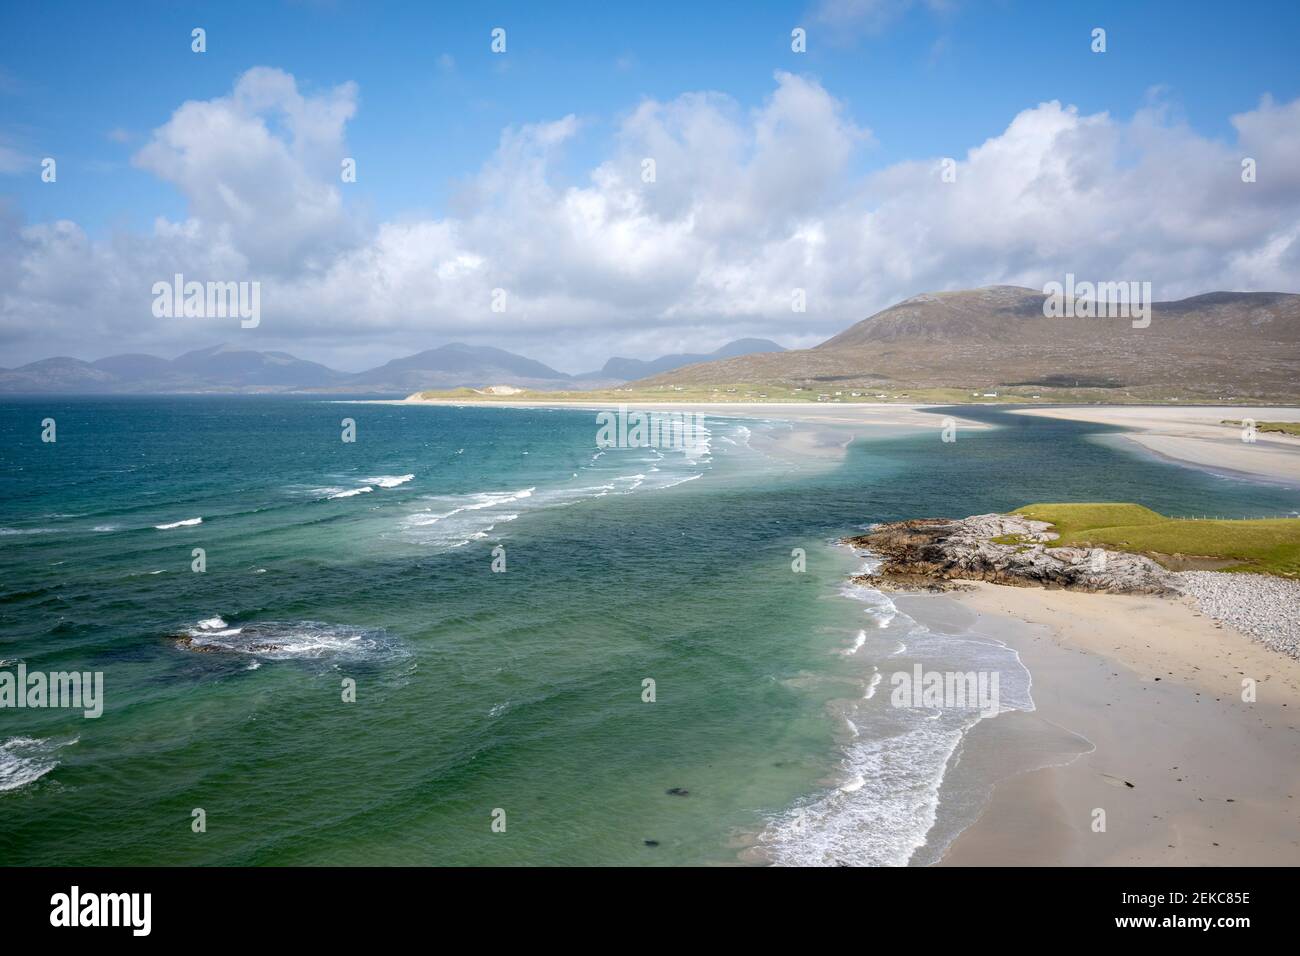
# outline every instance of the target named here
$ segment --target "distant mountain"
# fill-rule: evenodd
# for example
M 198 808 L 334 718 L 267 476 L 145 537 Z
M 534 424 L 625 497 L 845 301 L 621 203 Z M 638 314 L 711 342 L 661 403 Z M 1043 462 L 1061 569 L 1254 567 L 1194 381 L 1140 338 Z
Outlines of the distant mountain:
M 149 381 L 159 381 L 169 378 L 173 374 L 171 361 L 150 355 L 134 353 L 111 356 L 89 364 L 122 380 Z
M 781 385 L 825 391 L 857 386 L 865 390 L 1024 387 L 1049 397 L 1052 389 L 1104 389 L 1089 400 L 1120 401 L 1232 397 L 1283 401 L 1300 397 L 1300 294 L 1216 292 L 1177 301 L 1153 303 L 1150 326 L 1135 329 L 1130 318 L 1045 318 L 1043 292 L 1027 288 L 1000 286 L 970 290 L 917 295 L 863 320 L 812 349 L 731 358 L 655 375 L 638 384 L 713 387 L 743 383 Z
M 350 377 L 347 382 L 350 388 L 408 393 L 422 389 L 440 389 L 464 386 L 479 387 L 494 384 L 507 384 L 535 388 L 572 388 L 572 377 L 539 362 L 499 349 L 453 343 L 388 362 L 381 366 Z
M 180 393 L 235 391 L 283 391 L 340 388 L 350 376 L 314 362 L 301 360 L 282 352 L 262 352 L 221 345 L 186 353 L 172 361 L 141 353 L 112 356 L 92 362 L 69 358 L 48 359 L 0 372 L 0 393 L 132 394 Z
M 261 352 L 220 345 L 183 354 L 169 364 L 174 374 L 211 384 L 232 387 L 260 386 L 293 389 L 317 389 L 337 386 L 347 382 L 350 376 L 317 363 L 299 359 L 287 353 L 275 351 Z
M 145 354 L 123 354 L 89 362 L 71 358 L 47 359 L 10 370 L 0 370 L 0 393 L 145 394 L 166 393 L 328 391 L 363 394 L 404 394 L 421 387 L 435 388 L 510 383 L 536 388 L 571 388 L 571 377 L 540 363 L 499 349 L 452 344 L 406 357 L 358 374 L 346 373 L 278 351 L 260 351 L 220 345 L 189 352 L 171 360 Z
M 572 376 L 534 360 L 501 349 L 453 343 L 411 355 L 359 373 L 346 373 L 278 351 L 257 351 L 224 344 L 189 352 L 171 360 L 137 352 L 117 355 L 91 362 L 65 357 L 46 359 L 13 369 L 0 369 L 0 394 L 177 394 L 219 392 L 286 392 L 307 391 L 381 395 L 406 394 L 419 390 L 504 384 L 545 390 L 594 388 L 648 374 L 642 368 L 660 371 L 714 358 L 782 348 L 762 339 L 744 339 L 729 344 L 709 355 L 673 355 L 647 362 L 631 359 L 611 359 L 605 367 L 618 369 L 624 374 L 591 373 L 586 376 Z
M 595 379 L 617 381 L 630 381 L 666 372 L 686 366 L 728 358 L 752 354 L 782 352 L 785 348 L 767 339 L 746 338 L 733 341 L 708 354 L 670 354 L 651 360 L 645 360 L 616 357 L 609 359 L 600 371 L 584 373 L 573 377 L 579 380 Z
M 94 393 L 112 390 L 115 378 L 110 372 L 96 368 L 93 364 L 69 357 L 55 357 L 27 364 L 18 368 L 0 372 L 0 391 L 12 393 Z

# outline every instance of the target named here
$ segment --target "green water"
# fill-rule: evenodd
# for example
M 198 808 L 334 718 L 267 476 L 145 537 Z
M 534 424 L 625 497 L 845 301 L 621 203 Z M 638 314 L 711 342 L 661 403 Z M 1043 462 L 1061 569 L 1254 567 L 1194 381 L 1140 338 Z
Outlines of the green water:
M 917 627 L 844 595 L 844 577 L 861 562 L 833 542 L 871 520 L 1004 509 L 1035 500 L 1137 500 L 1167 513 L 1282 514 L 1298 507 L 1295 489 L 1219 477 L 1153 460 L 1096 439 L 1096 427 L 984 412 L 1004 427 L 941 443 L 935 430 L 856 438 L 841 460 L 786 462 L 747 438 L 781 435 L 784 424 L 712 419 L 710 453 L 596 448 L 593 412 L 384 406 L 267 398 L 15 400 L 0 406 L 0 669 L 102 671 L 107 702 L 98 720 L 67 710 L 0 709 L 0 864 L 729 864 L 757 838 L 780 845 L 789 813 L 834 786 L 854 757 L 844 733 L 843 700 L 860 701 L 871 670 Z M 908 815 L 873 830 L 870 785 L 855 799 L 852 860 L 899 862 L 918 822 Z M 874 701 L 855 705 L 858 731 L 889 766 L 888 794 L 930 786 L 891 743 L 905 734 Z M 944 657 L 943 634 L 930 634 L 910 652 Z M 357 442 L 340 441 L 342 417 L 357 419 Z M 187 633 L 214 646 L 204 654 L 173 639 Z M 791 549 L 806 549 L 807 573 L 791 572 Z M 57 420 L 57 442 L 40 442 L 43 418 Z M 871 631 L 859 654 L 845 654 L 867 621 Z M 206 550 L 206 572 L 191 571 L 193 548 Z M 206 833 L 192 831 L 194 809 L 206 811 Z M 505 574 L 492 571 L 495 547 L 504 546 Z M 356 702 L 343 701 L 343 680 L 356 681 Z M 655 680 L 656 701 L 642 701 L 644 679 Z M 505 833 L 491 828 L 496 809 L 505 810 Z

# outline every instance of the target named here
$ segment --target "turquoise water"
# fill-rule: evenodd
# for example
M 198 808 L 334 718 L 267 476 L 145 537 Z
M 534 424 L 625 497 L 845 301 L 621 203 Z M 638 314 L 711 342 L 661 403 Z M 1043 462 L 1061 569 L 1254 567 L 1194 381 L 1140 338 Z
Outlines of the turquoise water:
M 980 411 L 1001 427 L 940 443 L 937 431 L 860 433 L 841 459 L 789 461 L 772 452 L 788 424 L 711 418 L 709 450 L 597 449 L 594 412 L 343 404 L 296 398 L 8 400 L 0 416 L 0 669 L 102 671 L 107 702 L 98 720 L 67 710 L 0 709 L 0 864 L 727 864 L 747 860 L 905 862 L 933 819 L 932 794 L 961 722 L 910 723 L 870 689 L 884 664 L 993 662 L 1002 649 L 947 641 L 943 633 L 897 613 L 882 596 L 844 586 L 861 561 L 834 541 L 874 520 L 1007 509 L 1035 500 L 1136 500 L 1171 514 L 1285 514 L 1300 504 L 1296 490 L 1173 466 L 1099 439 L 1099 427 Z M 342 417 L 357 420 L 357 442 L 340 441 Z M 43 418 L 57 420 L 57 443 L 40 442 Z M 807 573 L 791 572 L 791 549 L 806 549 Z M 191 571 L 193 548 L 206 550 L 206 572 Z M 193 809 L 206 811 L 207 832 L 191 831 Z M 356 681 L 356 702 L 343 701 L 343 680 Z M 496 547 L 504 547 L 505 574 L 492 571 Z M 642 701 L 644 679 L 655 680 L 656 701 Z M 496 809 L 505 810 L 505 833 L 491 828 Z

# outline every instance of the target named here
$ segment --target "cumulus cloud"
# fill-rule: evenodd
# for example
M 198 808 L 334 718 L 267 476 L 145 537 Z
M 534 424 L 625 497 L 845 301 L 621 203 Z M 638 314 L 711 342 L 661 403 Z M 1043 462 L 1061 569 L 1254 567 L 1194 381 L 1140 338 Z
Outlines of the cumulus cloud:
M 403 218 L 370 226 L 351 213 L 338 178 L 348 124 L 360 105 L 354 84 L 308 95 L 283 71 L 260 67 L 241 76 L 227 97 L 183 103 L 135 155 L 135 164 L 174 185 L 188 203 L 184 220 L 157 219 L 151 233 L 92 239 L 73 221 L 24 224 L 15 210 L 0 208 L 0 322 L 6 352 L 33 358 L 64 351 L 91 357 L 127 349 L 169 353 L 226 339 L 258 348 L 280 348 L 352 369 L 455 339 L 505 346 L 575 372 L 600 365 L 607 356 L 706 350 L 742 335 L 766 335 L 795 346 L 810 346 L 878 309 L 923 291 L 1008 282 L 1036 287 L 1067 272 L 1095 280 L 1151 280 L 1159 297 L 1173 298 L 1219 288 L 1294 291 L 1300 255 L 1300 102 L 1264 101 L 1232 119 L 1235 143 L 1205 138 L 1152 104 L 1127 120 L 1051 102 L 1031 106 L 955 160 L 956 182 L 943 182 L 940 156 L 899 163 L 863 177 L 856 172 L 873 136 L 815 79 L 779 72 L 764 103 L 748 110 L 721 93 L 697 92 L 634 104 L 621 118 L 604 158 L 576 181 L 562 177 L 564 150 L 584 125 L 573 115 L 508 128 L 443 218 Z M 204 320 L 155 320 L 150 313 L 151 285 L 177 271 L 195 279 L 262 281 L 262 324 L 250 333 Z M 1242 183 L 1241 160 L 1255 159 L 1259 181 Z M 808 312 L 790 311 L 795 288 L 807 290 Z M 491 311 L 493 289 L 507 291 L 506 312 Z
M 283 272 L 319 263 L 348 238 L 338 175 L 344 154 L 343 128 L 356 112 L 356 86 L 350 82 L 316 98 L 300 95 L 293 77 L 276 69 L 256 68 L 239 77 L 231 96 L 203 102 L 185 102 L 132 161 L 138 166 L 175 185 L 187 199 L 191 217 L 208 240 L 226 243 L 237 253 L 262 268 Z

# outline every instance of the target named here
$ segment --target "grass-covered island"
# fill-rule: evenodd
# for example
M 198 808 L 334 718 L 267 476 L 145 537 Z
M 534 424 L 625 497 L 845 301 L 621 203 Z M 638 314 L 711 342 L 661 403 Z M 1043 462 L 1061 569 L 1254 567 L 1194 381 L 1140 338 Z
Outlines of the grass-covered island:
M 1215 570 L 1264 573 L 1295 579 L 1300 573 L 1300 518 L 1226 519 L 1167 517 L 1136 503 L 1036 503 L 1016 509 L 1015 514 L 1050 523 L 1058 538 L 1046 547 L 1088 547 L 1142 554 L 1173 570 L 1213 566 Z

